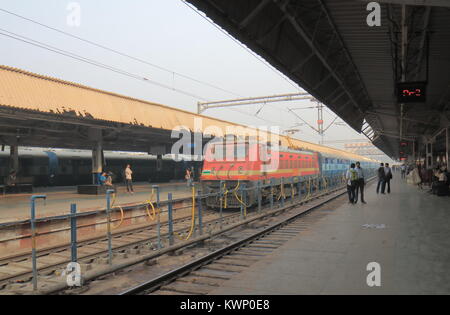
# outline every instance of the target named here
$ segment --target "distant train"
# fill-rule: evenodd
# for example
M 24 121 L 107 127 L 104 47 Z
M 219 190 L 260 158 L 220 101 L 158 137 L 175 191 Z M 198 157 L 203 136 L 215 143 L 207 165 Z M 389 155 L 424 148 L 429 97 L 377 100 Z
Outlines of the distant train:
M 19 148 L 19 165 L 17 178 L 24 180 L 24 178 L 35 186 L 68 186 L 92 183 L 92 155 L 90 151 L 84 150 L 47 150 L 39 148 Z M 123 182 L 123 171 L 127 163 L 132 165 L 134 181 L 167 182 L 173 180 L 180 180 L 184 179 L 185 169 L 193 167 L 196 172 L 200 169 L 201 162 L 195 161 L 183 161 L 179 162 L 175 161 L 169 156 L 164 156 L 160 159 L 153 155 L 134 153 L 104 152 L 104 171 L 113 172 L 113 182 Z M 5 183 L 9 174 L 9 151 L 4 151 L 0 153 L 0 183 Z
M 318 177 L 329 177 L 342 178 L 352 162 L 356 162 L 354 155 L 343 152 L 337 155 L 328 154 L 325 146 L 323 152 L 318 152 L 285 148 L 279 147 L 277 152 L 265 143 L 250 143 L 238 140 L 230 143 L 217 142 L 208 144 L 201 176 L 201 180 L 204 191 L 213 194 L 219 191 L 228 192 L 222 205 L 230 208 L 239 207 L 242 202 L 237 199 L 235 193 L 238 188 L 244 186 L 249 190 L 245 203 L 249 206 L 257 204 L 256 186 L 258 181 L 267 186 L 271 182 L 276 192 L 281 192 L 281 185 L 288 190 L 292 182 L 296 183 L 305 178 Z M 368 177 L 372 175 L 378 167 L 378 162 L 361 156 L 359 160 Z M 207 205 L 211 207 L 220 207 L 220 198 L 211 195 L 207 200 Z M 265 188 L 262 193 L 263 198 L 270 195 L 270 188 Z M 270 159 L 273 164 L 275 155 L 279 157 L 275 165 L 267 164 Z M 297 190 L 297 184 L 293 188 Z M 219 187 L 221 182 L 223 186 Z

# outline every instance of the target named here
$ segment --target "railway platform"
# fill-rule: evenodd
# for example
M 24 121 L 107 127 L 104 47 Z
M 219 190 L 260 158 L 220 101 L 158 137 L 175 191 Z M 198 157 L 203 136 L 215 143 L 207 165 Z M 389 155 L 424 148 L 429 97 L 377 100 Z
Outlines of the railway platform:
M 391 183 L 391 194 L 376 194 L 374 183 L 366 187 L 366 204 L 346 204 L 331 211 L 271 254 L 266 256 L 210 293 L 232 295 L 249 294 L 254 295 L 279 294 L 450 294 L 450 276 L 448 272 L 450 268 L 450 218 L 449 197 L 438 197 L 407 183 L 398 176 Z M 368 270 L 368 263 L 378 263 L 380 286 L 369 286 L 367 281 L 368 275 L 372 281 L 375 269 Z
M 71 202 L 77 204 L 77 212 L 83 212 L 104 209 L 106 205 L 106 199 L 105 195 L 82 195 L 77 193 L 77 187 L 61 187 L 35 188 L 33 194 L 26 193 L 14 194 L 0 195 L 0 223 L 25 220 L 30 218 L 30 197 L 33 195 L 47 195 L 46 202 L 39 201 L 37 214 L 37 218 L 69 214 Z M 161 201 L 166 200 L 168 191 L 172 193 L 174 199 L 187 197 L 191 195 L 191 189 L 187 187 L 185 182 L 161 183 L 141 183 L 133 184 L 134 190 L 134 194 L 130 194 L 126 192 L 126 187 L 120 184 L 116 186 L 117 190 L 116 204 L 126 206 L 144 202 L 150 198 L 152 185 L 158 185 L 160 188 Z

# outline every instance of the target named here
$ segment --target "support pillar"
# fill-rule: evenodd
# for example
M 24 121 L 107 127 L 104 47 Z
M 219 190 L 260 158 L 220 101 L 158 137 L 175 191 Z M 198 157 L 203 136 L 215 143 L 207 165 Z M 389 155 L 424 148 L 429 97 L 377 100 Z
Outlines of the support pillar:
M 447 167 L 447 171 L 450 171 L 450 163 L 449 159 L 450 153 L 450 128 L 446 128 L 446 157 Z
M 10 172 L 14 170 L 16 173 L 17 174 L 19 170 L 19 164 L 18 145 L 11 145 L 10 148 L 10 163 L 9 168 Z
M 92 151 L 92 172 L 93 184 L 99 184 L 99 177 L 101 174 L 103 170 L 103 154 L 102 145 L 101 141 L 98 141 L 95 145 Z
M 17 181 L 17 177 L 19 172 L 19 162 L 18 147 L 17 143 L 14 145 L 10 145 L 9 169 L 8 170 L 7 176 L 5 179 L 5 184 L 11 185 L 15 185 Z
M 426 169 L 429 170 L 433 169 L 433 145 L 431 141 L 427 141 L 425 145 L 426 147 L 426 162 L 425 160 L 426 165 Z
M 102 140 L 103 138 L 101 129 L 91 128 L 88 132 L 89 139 L 93 142 L 92 157 L 92 183 L 96 185 L 99 184 L 99 177 L 103 170 L 103 149 Z

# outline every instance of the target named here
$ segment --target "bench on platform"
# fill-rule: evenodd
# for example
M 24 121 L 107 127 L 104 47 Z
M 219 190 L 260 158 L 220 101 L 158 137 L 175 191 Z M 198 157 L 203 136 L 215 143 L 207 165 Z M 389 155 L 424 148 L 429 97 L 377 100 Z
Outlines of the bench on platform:
M 5 181 L 5 183 L 1 185 L 0 184 L 0 189 L 1 189 L 4 196 L 7 193 L 32 193 L 33 191 L 33 178 L 31 177 L 18 177 L 13 181 L 15 182 L 9 181 Z

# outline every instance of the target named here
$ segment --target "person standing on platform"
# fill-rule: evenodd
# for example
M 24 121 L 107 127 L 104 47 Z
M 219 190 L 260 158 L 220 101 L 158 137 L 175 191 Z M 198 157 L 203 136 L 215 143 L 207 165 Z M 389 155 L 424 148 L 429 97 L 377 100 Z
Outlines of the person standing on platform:
M 391 168 L 389 167 L 389 163 L 386 163 L 384 169 L 384 180 L 382 186 L 382 194 L 385 194 L 385 189 L 387 184 L 387 192 L 389 195 L 391 191 L 390 186 L 390 181 L 393 177 Z
M 404 179 L 406 178 L 406 170 L 407 168 L 405 164 L 404 164 L 400 166 L 401 170 L 401 178 Z
M 380 189 L 382 186 L 385 178 L 384 167 L 384 163 L 380 163 L 380 166 L 377 172 L 378 177 L 378 181 L 376 191 L 377 195 L 379 193 Z
M 127 164 L 127 165 L 124 172 L 125 176 L 126 185 L 127 189 L 127 193 L 128 192 L 132 194 L 134 193 L 134 192 L 132 184 L 132 176 L 133 172 L 131 169 L 131 168 L 130 164 Z
M 358 193 L 360 193 L 361 197 L 361 201 L 363 204 L 367 204 L 366 203 L 364 199 L 364 191 L 365 181 L 364 170 L 361 168 L 360 163 L 361 162 L 356 162 L 356 167 L 355 169 L 358 175 L 358 176 L 355 189 L 355 198 L 354 203 L 357 203 L 358 199 Z
M 347 190 L 349 199 L 349 203 L 354 204 L 355 200 L 355 191 L 358 175 L 357 171 L 355 169 L 355 164 L 351 163 L 350 169 L 348 170 L 346 174 L 347 186 Z

